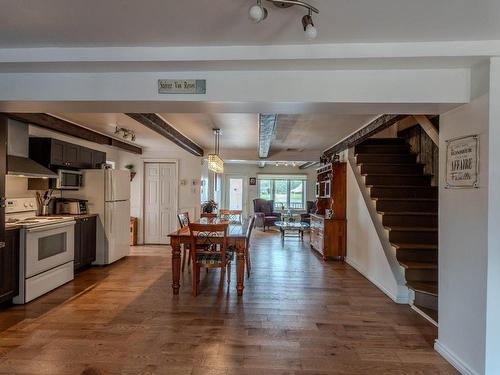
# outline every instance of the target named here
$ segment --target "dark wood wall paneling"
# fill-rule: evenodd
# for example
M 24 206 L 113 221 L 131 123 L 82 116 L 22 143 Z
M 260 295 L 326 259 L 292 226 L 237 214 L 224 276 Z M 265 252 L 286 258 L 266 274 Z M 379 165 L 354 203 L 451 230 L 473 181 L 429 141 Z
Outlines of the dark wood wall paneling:
M 7 117 L 23 122 L 30 123 L 37 126 L 85 140 L 95 143 L 116 147 L 131 153 L 142 154 L 142 148 L 120 141 L 108 136 L 95 132 L 91 130 L 72 123 L 44 113 L 10 113 L 6 114 Z
M 398 122 L 408 117 L 408 115 L 381 115 L 364 127 L 344 140 L 338 143 L 324 152 L 324 156 L 330 156 L 336 154 L 356 145 L 385 129 L 389 128 Z
M 439 149 L 427 134 L 421 127 L 419 124 L 398 132 L 398 136 L 406 139 L 406 140 L 411 146 L 413 152 L 417 154 L 417 162 L 424 164 L 424 173 L 433 175 L 432 182 L 432 186 L 438 186 L 439 182 Z M 433 124 L 436 120 L 434 118 Z

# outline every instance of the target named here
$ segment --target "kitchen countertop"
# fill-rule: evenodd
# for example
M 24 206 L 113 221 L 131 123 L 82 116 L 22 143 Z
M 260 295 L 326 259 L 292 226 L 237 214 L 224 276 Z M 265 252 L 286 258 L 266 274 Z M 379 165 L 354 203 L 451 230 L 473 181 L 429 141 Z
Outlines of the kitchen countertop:
M 98 214 L 94 214 L 90 213 L 88 214 L 82 214 L 76 215 L 66 214 L 50 215 L 48 216 L 63 217 L 73 217 L 75 220 L 89 218 L 98 216 Z
M 17 224 L 11 225 L 12 224 L 7 225 L 6 223 L 5 228 L 5 230 L 8 231 L 16 230 L 21 229 L 21 225 L 15 225 Z

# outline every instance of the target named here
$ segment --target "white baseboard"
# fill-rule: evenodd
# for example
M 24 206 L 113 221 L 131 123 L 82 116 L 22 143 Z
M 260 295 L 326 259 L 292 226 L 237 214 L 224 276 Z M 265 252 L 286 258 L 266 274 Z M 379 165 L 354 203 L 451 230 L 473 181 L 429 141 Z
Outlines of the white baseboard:
M 480 374 L 473 370 L 465 363 L 453 352 L 450 350 L 438 340 L 435 341 L 434 349 L 443 357 L 454 367 L 463 375 L 478 375 Z
M 361 274 L 379 289 L 396 303 L 399 304 L 410 304 L 411 300 L 410 293 L 404 293 L 399 295 L 395 295 L 390 291 L 388 290 L 376 280 L 374 280 L 371 276 L 367 274 L 361 266 L 354 260 L 348 256 L 345 260 L 347 264 L 348 264 Z

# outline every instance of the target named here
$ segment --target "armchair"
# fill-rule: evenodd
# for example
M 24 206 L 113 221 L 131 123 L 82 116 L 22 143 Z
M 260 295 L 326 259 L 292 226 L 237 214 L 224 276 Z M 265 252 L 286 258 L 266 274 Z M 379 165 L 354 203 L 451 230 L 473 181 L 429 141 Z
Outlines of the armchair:
M 310 222 L 310 214 L 315 212 L 316 210 L 316 202 L 312 201 L 307 201 L 306 204 L 306 213 L 302 214 L 301 215 L 301 222 L 311 223 Z
M 263 228 L 264 232 L 266 229 L 266 225 L 269 229 L 269 227 L 274 225 L 276 221 L 281 221 L 281 214 L 274 211 L 274 200 L 254 199 L 253 202 L 254 206 L 255 220 L 255 225 Z

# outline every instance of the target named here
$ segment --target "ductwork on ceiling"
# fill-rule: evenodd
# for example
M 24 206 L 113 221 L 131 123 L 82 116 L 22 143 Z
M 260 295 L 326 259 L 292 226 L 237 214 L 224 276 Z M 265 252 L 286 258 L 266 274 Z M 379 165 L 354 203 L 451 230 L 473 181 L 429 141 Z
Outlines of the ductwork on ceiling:
M 28 124 L 10 119 L 8 121 L 8 130 L 7 175 L 14 176 L 21 176 L 37 178 L 57 178 L 57 174 L 29 158 L 29 128 Z

